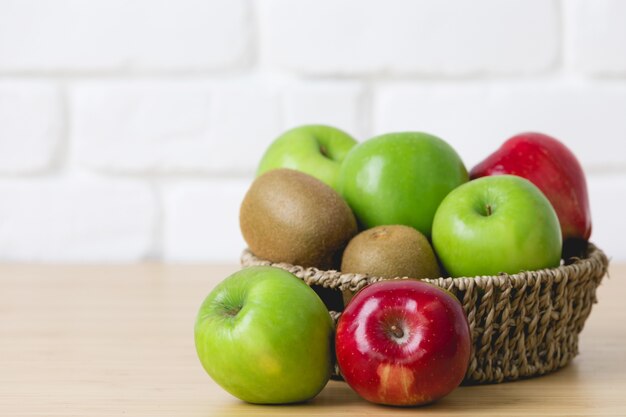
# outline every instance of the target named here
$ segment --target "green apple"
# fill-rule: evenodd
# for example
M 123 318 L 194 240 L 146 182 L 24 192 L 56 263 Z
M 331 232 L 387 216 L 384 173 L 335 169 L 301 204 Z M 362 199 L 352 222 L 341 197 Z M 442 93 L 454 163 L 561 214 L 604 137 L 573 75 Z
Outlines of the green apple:
M 418 132 L 388 133 L 371 139 L 354 147 L 343 161 L 339 177 L 339 191 L 347 201 L 362 225 L 366 228 L 382 225 L 393 225 L 400 224 L 412 227 L 430 237 L 433 217 L 440 203 L 449 192 L 469 179 L 466 169 L 458 155 L 450 145 L 435 136 Z
M 217 285 L 204 301 L 199 311 L 195 327 L 195 343 L 198 356 L 205 370 L 220 386 L 233 395 L 247 402 L 271 404 L 301 402 L 312 398 L 319 393 L 328 381 L 331 373 L 331 343 L 333 335 L 333 323 L 328 311 L 321 300 L 310 287 L 287 271 L 270 267 L 251 267 L 233 274 Z
M 499 273 L 516 273 L 527 270 L 534 270 L 558 266 L 560 262 L 562 241 L 560 225 L 555 211 L 549 201 L 539 189 L 529 181 L 520 177 L 509 175 L 485 177 L 471 181 L 454 190 L 444 199 L 436 213 L 433 225 L 433 244 L 445 268 L 454 277 L 464 276 L 469 277 L 480 275 L 495 275 Z
M 341 164 L 345 157 L 352 147 L 356 145 L 356 140 L 346 133 L 333 127 L 322 125 L 305 125 L 290 130 L 280 136 L 272 143 L 263 156 L 257 171 L 257 176 L 275 168 L 288 168 L 300 171 L 315 177 L 337 190 L 337 178 Z

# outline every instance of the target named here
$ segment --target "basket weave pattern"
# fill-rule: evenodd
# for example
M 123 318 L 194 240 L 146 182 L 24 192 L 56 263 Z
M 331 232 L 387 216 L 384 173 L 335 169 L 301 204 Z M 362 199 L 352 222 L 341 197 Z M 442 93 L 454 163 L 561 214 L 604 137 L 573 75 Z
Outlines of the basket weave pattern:
M 525 272 L 510 275 L 486 276 L 467 278 L 440 278 L 423 280 L 445 289 L 454 294 L 462 304 L 470 325 L 473 347 L 469 366 L 464 383 L 493 383 L 545 374 L 565 366 L 578 352 L 578 337 L 596 299 L 596 289 L 607 271 L 608 260 L 604 253 L 593 244 L 589 244 L 587 256 L 556 268 Z M 361 274 L 343 274 L 337 271 L 326 271 L 281 263 L 273 263 L 257 258 L 247 249 L 242 254 L 241 261 L 243 267 L 257 265 L 274 266 L 291 272 L 309 285 L 317 285 L 342 291 L 355 292 L 367 285 L 384 279 Z M 330 312 L 335 319 L 340 315 Z

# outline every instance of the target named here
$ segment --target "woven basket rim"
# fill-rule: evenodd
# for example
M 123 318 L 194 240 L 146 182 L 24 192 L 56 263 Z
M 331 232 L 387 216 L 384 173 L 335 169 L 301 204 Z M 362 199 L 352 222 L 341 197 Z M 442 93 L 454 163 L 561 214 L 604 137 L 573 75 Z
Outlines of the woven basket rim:
M 599 269 L 607 270 L 609 261 L 604 252 L 593 243 L 588 242 L 586 256 L 581 258 L 570 258 L 569 263 L 562 262 L 558 267 L 528 271 L 524 271 L 514 274 L 502 273 L 498 275 L 483 275 L 471 277 L 453 277 L 421 278 L 420 280 L 431 283 L 435 283 L 440 286 L 452 286 L 462 289 L 472 285 L 497 287 L 504 286 L 510 286 L 514 287 L 528 285 L 529 281 L 535 282 L 545 279 L 554 279 L 558 280 L 562 277 L 578 276 L 577 272 L 582 268 Z M 307 277 L 307 283 L 320 285 L 324 287 L 345 290 L 349 289 L 355 291 L 365 286 L 379 281 L 399 279 L 413 279 L 409 277 L 385 278 L 368 274 L 350 273 L 345 273 L 335 270 L 324 270 L 313 267 L 304 267 L 283 262 L 273 262 L 262 259 L 253 254 L 247 247 L 241 254 L 241 262 L 243 266 L 257 265 L 275 266 Z

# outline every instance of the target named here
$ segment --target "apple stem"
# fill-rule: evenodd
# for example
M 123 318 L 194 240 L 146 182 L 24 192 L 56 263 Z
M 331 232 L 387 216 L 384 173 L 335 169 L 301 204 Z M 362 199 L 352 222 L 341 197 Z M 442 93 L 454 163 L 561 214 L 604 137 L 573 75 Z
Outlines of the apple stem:
M 238 314 L 241 309 L 241 307 L 237 307 L 239 306 L 235 307 L 231 307 L 226 309 L 225 312 L 226 316 L 230 317 L 234 317 Z
M 320 146 L 320 152 L 321 152 L 323 156 L 328 157 L 329 157 L 328 152 L 325 146 Z
M 487 204 L 486 208 L 487 216 L 491 216 L 492 214 L 492 208 L 490 204 Z
M 403 330 L 395 325 L 390 326 L 390 330 L 394 337 L 398 338 L 402 338 L 404 335 L 404 334 Z

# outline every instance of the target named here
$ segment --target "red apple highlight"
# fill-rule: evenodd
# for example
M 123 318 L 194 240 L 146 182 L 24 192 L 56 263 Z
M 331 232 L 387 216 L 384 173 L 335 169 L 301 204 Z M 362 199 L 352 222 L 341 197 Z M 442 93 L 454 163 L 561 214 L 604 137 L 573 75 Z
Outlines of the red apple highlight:
M 587 240 L 590 236 L 592 227 L 587 188 L 585 177 L 581 166 L 575 156 L 566 146 L 556 139 L 540 133 L 522 133 L 509 139 L 496 151 L 472 169 L 470 173 L 470 179 L 492 175 L 506 174 L 515 175 L 528 179 L 541 190 L 553 206 L 558 216 L 564 241 L 568 239 L 581 240 Z
M 339 319 L 336 334 L 336 353 L 338 363 L 345 381 L 363 398 L 373 403 L 402 406 L 420 405 L 432 402 L 446 395 L 461 383 L 468 367 L 471 348 L 471 341 L 468 323 L 461 305 L 452 294 L 438 287 L 416 280 L 395 280 L 381 282 L 368 286 L 356 294 Z

